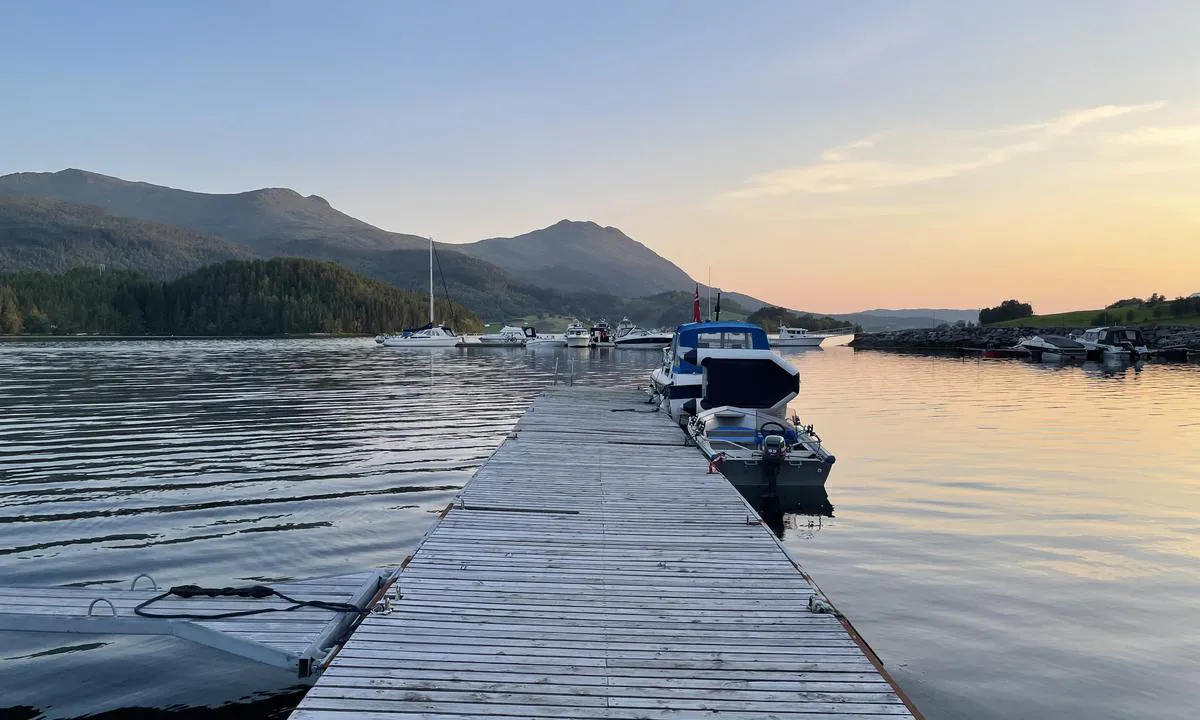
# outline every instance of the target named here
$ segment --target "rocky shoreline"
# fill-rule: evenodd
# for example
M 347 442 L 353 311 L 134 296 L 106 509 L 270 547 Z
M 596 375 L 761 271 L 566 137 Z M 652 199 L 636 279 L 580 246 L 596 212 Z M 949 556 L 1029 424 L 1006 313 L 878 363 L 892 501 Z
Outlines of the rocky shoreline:
M 1065 335 L 1082 332 L 1085 328 L 1036 328 L 974 327 L 949 327 L 901 330 L 859 334 L 850 345 L 859 349 L 944 350 L 963 348 L 992 349 L 1013 347 L 1021 337 L 1035 334 L 1056 335 Z M 1137 326 L 1151 349 L 1186 347 L 1200 351 L 1200 327 L 1195 326 L 1154 324 Z

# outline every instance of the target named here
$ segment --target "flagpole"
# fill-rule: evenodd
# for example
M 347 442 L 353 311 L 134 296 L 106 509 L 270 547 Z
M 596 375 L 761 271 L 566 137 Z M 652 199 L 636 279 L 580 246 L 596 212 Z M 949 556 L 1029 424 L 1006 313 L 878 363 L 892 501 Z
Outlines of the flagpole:
M 712 320 L 713 311 L 712 300 L 711 268 L 712 267 L 708 265 L 707 282 L 708 319 Z

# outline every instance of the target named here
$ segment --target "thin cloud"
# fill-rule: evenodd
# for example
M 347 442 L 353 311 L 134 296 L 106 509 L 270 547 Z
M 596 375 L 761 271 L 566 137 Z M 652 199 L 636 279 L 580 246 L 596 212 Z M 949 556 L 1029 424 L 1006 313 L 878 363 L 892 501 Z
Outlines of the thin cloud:
M 1191 146 L 1200 147 L 1200 125 L 1179 125 L 1175 126 L 1146 126 L 1124 133 L 1106 135 L 1103 139 L 1105 143 L 1117 145 L 1170 147 L 1177 146 Z
M 1091 125 L 1131 114 L 1151 112 L 1163 108 L 1166 103 L 1157 102 L 1135 105 L 1109 105 L 1070 111 L 1048 121 L 972 132 L 967 137 L 976 142 L 963 142 L 964 137 L 952 142 L 942 141 L 930 149 L 926 156 L 948 158 L 939 162 L 903 161 L 861 157 L 865 151 L 878 151 L 883 140 L 892 137 L 894 133 L 872 135 L 825 151 L 820 162 L 809 165 L 772 171 L 751 177 L 744 187 L 727 194 L 727 197 L 743 199 L 799 194 L 849 193 L 859 191 L 924 183 L 948 179 L 1004 164 L 1018 157 L 1047 151 L 1056 143 Z M 996 137 L 1008 138 L 1007 142 L 998 145 L 981 142 Z

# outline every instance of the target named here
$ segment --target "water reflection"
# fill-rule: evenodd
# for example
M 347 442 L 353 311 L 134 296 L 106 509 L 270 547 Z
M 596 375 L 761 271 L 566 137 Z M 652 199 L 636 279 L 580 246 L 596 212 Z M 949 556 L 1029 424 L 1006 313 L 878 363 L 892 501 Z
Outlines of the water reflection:
M 739 490 L 748 503 L 755 509 L 778 538 L 784 539 L 788 530 L 793 531 L 793 537 L 799 532 L 801 537 L 810 537 L 821 528 L 823 518 L 833 518 L 834 508 L 824 487 L 786 488 L 778 494 L 758 494 Z

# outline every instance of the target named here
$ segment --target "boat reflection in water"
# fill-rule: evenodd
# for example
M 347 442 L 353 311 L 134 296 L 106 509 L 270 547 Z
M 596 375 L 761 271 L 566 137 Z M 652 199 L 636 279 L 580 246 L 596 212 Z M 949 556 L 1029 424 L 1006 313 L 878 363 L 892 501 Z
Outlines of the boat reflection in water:
M 742 492 L 743 496 L 778 538 L 783 539 L 788 529 L 801 537 L 810 537 L 821 528 L 823 519 L 833 517 L 833 506 L 824 487 L 804 487 L 802 488 L 789 488 L 783 495 L 776 495 Z

